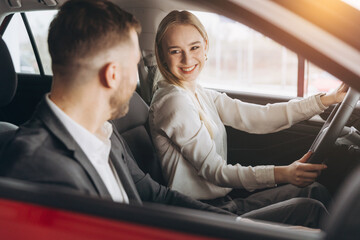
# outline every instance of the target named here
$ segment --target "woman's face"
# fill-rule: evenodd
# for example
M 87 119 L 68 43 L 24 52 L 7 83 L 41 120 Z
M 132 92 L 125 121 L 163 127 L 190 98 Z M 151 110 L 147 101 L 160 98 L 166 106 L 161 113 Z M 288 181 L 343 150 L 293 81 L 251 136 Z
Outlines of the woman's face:
M 165 34 L 162 43 L 162 48 L 164 55 L 165 61 L 171 73 L 178 77 L 182 81 L 188 82 L 192 82 L 196 80 L 202 69 L 204 65 L 205 61 L 205 57 L 207 45 L 205 41 L 199 32 L 194 26 L 190 25 L 183 25 L 177 24 L 170 27 Z

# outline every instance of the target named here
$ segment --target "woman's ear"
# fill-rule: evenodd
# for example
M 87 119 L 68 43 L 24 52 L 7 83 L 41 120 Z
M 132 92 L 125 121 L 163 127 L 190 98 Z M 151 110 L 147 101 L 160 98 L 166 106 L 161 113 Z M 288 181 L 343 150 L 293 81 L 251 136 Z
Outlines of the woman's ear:
M 103 81 L 102 81 L 105 87 L 110 88 L 116 88 L 116 87 L 118 84 L 118 80 L 120 76 L 120 68 L 119 64 L 113 63 L 115 62 L 111 62 L 107 64 L 104 67 L 102 75 L 103 75 Z

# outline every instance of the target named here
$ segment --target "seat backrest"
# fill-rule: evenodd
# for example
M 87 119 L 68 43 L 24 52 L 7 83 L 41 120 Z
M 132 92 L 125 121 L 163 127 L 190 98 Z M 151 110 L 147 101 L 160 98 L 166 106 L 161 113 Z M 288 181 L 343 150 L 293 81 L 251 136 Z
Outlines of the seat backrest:
M 148 117 L 149 107 L 137 93 L 135 92 L 130 101 L 129 106 L 129 111 L 126 116 L 119 119 L 113 121 L 118 131 L 124 139 L 125 139 L 131 150 L 133 155 L 139 166 L 145 173 L 149 173 L 152 178 L 159 183 L 164 185 L 165 183 L 155 149 L 153 145 L 151 137 L 149 133 L 148 122 Z
M 15 71 L 11 56 L 7 47 L 5 43 L 0 36 L 0 108 L 5 106 L 9 104 L 12 100 L 15 94 L 17 86 L 17 75 Z M 8 139 L 13 135 L 17 128 L 18 127 L 10 123 L 4 122 L 0 122 L 0 149 L 7 139 Z
M 330 240 L 343 239 L 359 239 L 360 233 L 360 165 L 344 183 L 341 190 L 339 191 L 335 200 L 330 209 L 330 218 L 326 221 L 324 223 L 326 235 L 326 239 Z
M 13 136 L 18 128 L 17 126 L 10 123 L 4 122 L 0 122 L 0 150 L 1 150 L 3 145 Z
M 15 94 L 17 86 L 17 75 L 15 71 L 13 63 L 8 49 L 3 39 L 0 36 L 0 79 L 1 77 L 0 86 L 0 107 L 3 107 L 9 104 L 12 100 Z

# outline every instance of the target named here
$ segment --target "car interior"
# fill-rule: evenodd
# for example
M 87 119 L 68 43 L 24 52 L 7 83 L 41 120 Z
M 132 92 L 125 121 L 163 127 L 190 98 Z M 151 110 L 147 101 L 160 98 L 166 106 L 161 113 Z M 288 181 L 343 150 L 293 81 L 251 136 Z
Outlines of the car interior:
M 84 196 L 75 191 L 61 187 L 47 186 L 14 179 L 0 178 L 0 198 L 10 199 L 27 203 L 34 203 L 38 205 L 58 208 L 79 213 L 84 213 L 115 220 L 132 222 L 185 232 L 230 239 L 242 236 L 247 238 L 250 237 L 254 239 L 264 239 L 264 235 L 269 239 L 281 239 L 284 234 L 292 231 L 287 229 L 277 229 L 277 226 L 259 225 L 252 226 L 250 230 L 246 223 L 240 227 L 236 223 L 225 216 L 220 216 L 210 213 L 206 213 L 194 210 L 180 209 L 173 207 L 165 207 L 147 203 L 143 207 L 118 204 L 108 200 L 102 200 Z M 130 103 L 130 110 L 126 117 L 112 121 L 125 139 L 130 147 L 135 158 L 139 165 L 144 171 L 149 173 L 153 179 L 165 184 L 147 128 L 148 106 L 135 91 Z M 8 97 L 2 99 L 2 105 L 4 106 L 11 101 L 16 90 L 17 78 L 15 71 L 12 65 L 12 61 L 5 43 L 2 41 L 0 52 L 3 63 L 2 66 L 8 66 L 0 70 L 5 80 L 1 82 L 1 89 L 8 93 Z M 15 133 L 18 127 L 8 122 L 0 122 L 0 142 L 2 146 Z M 306 232 L 301 232 L 297 234 L 295 239 L 299 237 L 305 237 L 309 239 L 316 239 L 318 235 Z
M 329 170 L 323 173 L 318 181 L 327 187 L 335 199 L 331 209 L 331 218 L 327 220 L 323 231 L 310 232 L 280 227 L 270 223 L 260 222 L 233 222 L 228 217 L 192 210 L 161 206 L 147 203 L 142 206 L 131 206 L 85 196 L 63 188 L 52 188 L 14 179 L 0 178 L 0 199 L 16 201 L 70 211 L 122 222 L 128 222 L 172 231 L 217 238 L 233 239 L 352 239 L 360 232 L 355 230 L 360 224 L 360 204 L 358 200 L 360 196 L 360 170 L 359 166 L 360 156 L 360 142 L 355 133 L 355 140 L 349 141 L 339 138 L 334 146 L 328 150 L 326 158 Z M 130 102 L 129 112 L 125 117 L 112 121 L 119 133 L 123 136 L 140 168 L 158 182 L 166 185 L 149 132 L 147 120 L 154 79 L 161 77 L 157 71 L 153 50 L 156 28 L 161 19 L 172 9 L 184 9 L 214 12 L 219 1 L 194 1 L 163 1 L 159 0 L 147 1 L 132 1 L 120 0 L 115 1 L 119 6 L 132 13 L 139 19 L 143 27 L 139 40 L 143 56 L 139 64 L 139 80 L 138 87 Z M 52 76 L 44 73 L 38 51 L 25 15 L 26 11 L 57 9 L 65 0 L 33 1 L 10 1 L 0 1 L 0 22 L 0 35 L 3 35 L 14 13 L 20 13 L 28 33 L 40 69 L 39 74 L 20 73 L 15 70 L 12 57 L 4 40 L 0 40 L 0 150 L 11 137 L 20 125 L 28 120 L 44 94 L 50 91 Z M 317 136 L 323 129 L 324 123 L 334 108 L 330 107 L 319 117 L 304 121 L 280 132 L 268 134 L 251 134 L 227 127 L 228 141 L 228 162 L 232 164 L 251 165 L 267 164 L 286 165 L 299 158 L 308 151 Z M 227 93 L 230 97 L 253 103 L 260 104 L 288 101 L 291 97 L 218 89 Z M 356 104 L 346 124 L 348 128 L 352 127 L 356 130 L 360 128 L 360 108 Z M 247 8 L 242 8 L 243 18 L 250 17 L 242 22 L 256 28 L 260 20 L 246 14 Z M 224 8 L 217 11 L 231 18 L 238 19 L 234 14 L 235 8 L 228 11 Z M 270 1 L 285 5 L 282 1 Z M 299 46 L 298 51 L 307 51 Z M 273 27 L 269 22 L 263 25 Z M 343 133 L 343 137 L 348 134 L 349 130 Z M 225 5 L 232 6 L 230 0 Z M 351 81 L 359 80 L 360 75 Z M 291 39 L 289 46 L 294 44 Z M 356 19 L 360 16 L 358 12 Z M 358 34 L 360 29 L 356 28 Z

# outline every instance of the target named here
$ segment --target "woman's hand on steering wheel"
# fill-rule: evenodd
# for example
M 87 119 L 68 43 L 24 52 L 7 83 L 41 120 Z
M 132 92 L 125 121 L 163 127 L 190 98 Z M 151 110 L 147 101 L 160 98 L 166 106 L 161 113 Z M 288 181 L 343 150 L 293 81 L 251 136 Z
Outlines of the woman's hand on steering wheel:
M 308 152 L 300 159 L 294 162 L 287 166 L 276 166 L 274 170 L 275 180 L 276 183 L 289 183 L 299 187 L 304 187 L 309 185 L 314 182 L 319 175 L 320 175 L 321 171 L 327 168 L 327 166 L 323 164 L 316 164 L 306 163 L 312 152 Z
M 330 105 L 342 102 L 345 97 L 347 92 L 349 88 L 345 83 L 342 83 L 341 85 L 334 90 L 325 94 L 326 95 L 322 95 L 320 98 L 321 101 L 324 106 L 329 107 Z

